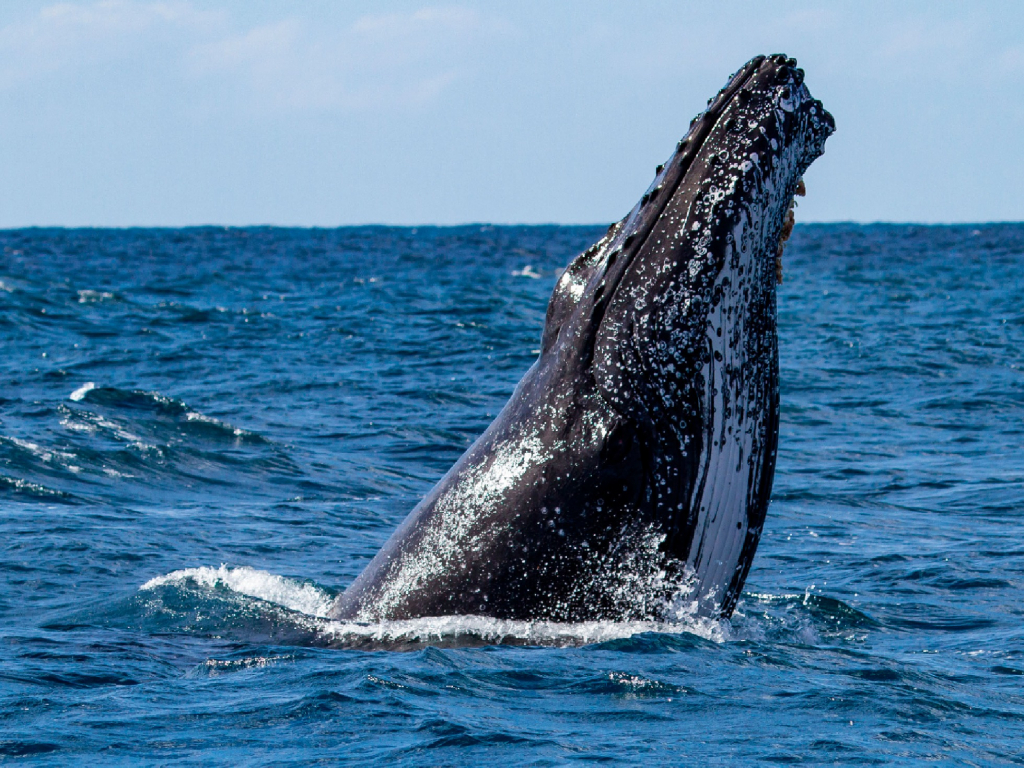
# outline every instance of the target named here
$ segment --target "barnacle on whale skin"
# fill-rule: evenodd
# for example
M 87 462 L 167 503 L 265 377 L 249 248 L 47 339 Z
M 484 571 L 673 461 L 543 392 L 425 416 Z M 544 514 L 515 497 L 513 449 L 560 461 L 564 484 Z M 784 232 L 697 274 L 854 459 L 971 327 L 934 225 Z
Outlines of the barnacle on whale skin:
M 797 204 L 795 197 L 791 201 L 787 211 L 781 232 L 776 255 L 776 277 L 778 285 L 783 283 L 783 271 L 782 258 L 785 245 L 792 233 L 795 223 L 795 208 Z M 806 195 L 806 186 L 802 177 L 798 182 L 794 194 L 801 197 Z

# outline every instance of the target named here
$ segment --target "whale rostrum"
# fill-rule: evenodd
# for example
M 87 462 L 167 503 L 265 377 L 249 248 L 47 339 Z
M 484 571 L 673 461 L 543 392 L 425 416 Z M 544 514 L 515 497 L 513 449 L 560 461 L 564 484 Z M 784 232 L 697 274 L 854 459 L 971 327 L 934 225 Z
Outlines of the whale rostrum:
M 334 606 L 333 617 L 365 621 L 468 614 L 523 620 L 666 620 L 682 615 L 729 618 L 740 594 L 762 531 L 774 477 L 779 425 L 779 374 L 776 303 L 783 244 L 792 228 L 793 195 L 803 191 L 802 176 L 835 128 L 833 119 L 809 93 L 794 59 L 758 56 L 742 67 L 694 121 L 635 208 L 563 271 L 548 306 L 540 354 L 495 420 L 410 514 Z

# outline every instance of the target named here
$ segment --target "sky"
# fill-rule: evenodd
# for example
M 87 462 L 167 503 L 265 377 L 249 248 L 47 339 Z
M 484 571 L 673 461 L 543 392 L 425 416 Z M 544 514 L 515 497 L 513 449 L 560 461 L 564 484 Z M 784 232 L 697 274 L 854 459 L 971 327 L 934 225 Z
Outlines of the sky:
M 8 0 L 0 10 L 0 227 L 71 226 L 294 225 L 512 223 L 605 223 L 622 217 L 641 195 L 692 119 L 739 66 L 756 54 L 783 52 L 798 59 L 811 92 L 835 115 L 837 131 L 806 176 L 808 192 L 798 211 L 800 221 L 971 222 L 1024 219 L 1024 1 L 851 2 L 520 0 L 513 2 L 267 2 L 263 0 L 90 0 L 60 3 Z

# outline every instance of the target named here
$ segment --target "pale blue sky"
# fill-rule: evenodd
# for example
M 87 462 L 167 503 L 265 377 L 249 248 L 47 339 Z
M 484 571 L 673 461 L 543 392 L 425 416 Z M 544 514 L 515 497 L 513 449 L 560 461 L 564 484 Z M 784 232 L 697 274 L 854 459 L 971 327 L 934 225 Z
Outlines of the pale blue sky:
M 734 70 L 756 53 L 784 52 L 799 58 L 811 90 L 834 114 L 839 129 L 807 177 L 809 193 L 798 209 L 800 221 L 858 220 L 946 222 L 1024 219 L 1024 2 L 602 2 L 594 0 L 491 2 L 241 2 L 118 0 L 56 3 L 13 0 L 0 9 L 0 226 L 254 224 L 333 226 L 352 223 L 608 222 L 626 213 L 694 116 Z

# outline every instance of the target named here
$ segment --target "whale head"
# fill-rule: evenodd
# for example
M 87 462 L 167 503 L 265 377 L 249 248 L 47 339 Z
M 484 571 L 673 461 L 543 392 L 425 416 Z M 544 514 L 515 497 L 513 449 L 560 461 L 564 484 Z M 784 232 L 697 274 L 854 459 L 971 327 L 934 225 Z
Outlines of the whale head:
M 791 209 L 803 175 L 834 129 L 832 118 L 809 93 L 794 59 L 759 56 L 740 69 L 694 121 L 637 205 L 596 244 L 573 260 L 558 280 L 548 307 L 540 354 L 494 422 L 414 510 L 338 602 L 332 615 L 370 620 L 473 613 L 515 620 L 662 619 L 675 612 L 728 618 L 739 595 L 759 539 L 770 496 L 778 438 L 779 400 L 776 292 L 782 243 L 792 226 Z
M 682 593 L 705 615 L 729 615 L 737 599 L 758 542 L 771 490 L 778 435 L 778 353 L 776 323 L 776 283 L 781 281 L 782 244 L 792 228 L 794 195 L 803 192 L 802 174 L 821 153 L 835 123 L 820 102 L 811 97 L 795 60 L 778 55 L 755 58 L 738 71 L 697 118 L 633 210 L 595 245 L 572 262 L 559 281 L 550 304 L 543 343 L 544 353 L 565 358 L 554 364 L 589 371 L 600 394 L 623 419 L 608 433 L 611 442 L 637 445 L 634 471 L 643 473 L 641 504 L 664 531 L 661 549 L 690 584 Z

